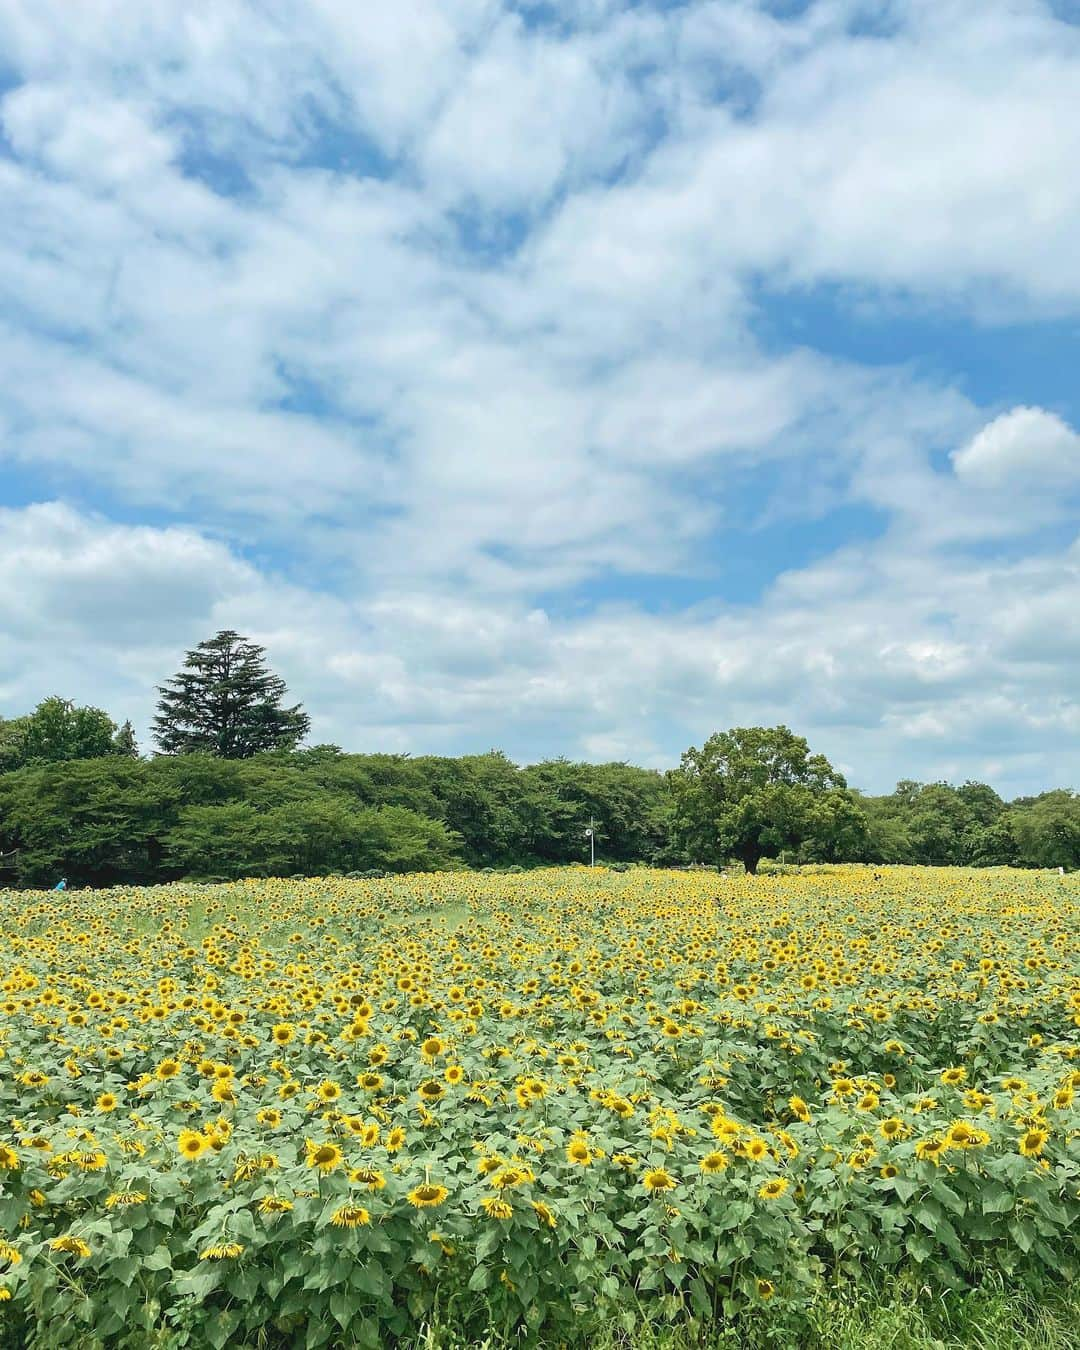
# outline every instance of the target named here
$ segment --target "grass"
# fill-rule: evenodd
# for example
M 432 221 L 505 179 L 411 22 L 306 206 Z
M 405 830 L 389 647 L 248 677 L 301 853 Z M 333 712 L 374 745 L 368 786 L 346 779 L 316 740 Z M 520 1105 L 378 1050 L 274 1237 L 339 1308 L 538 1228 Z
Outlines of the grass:
M 739 1329 L 690 1325 L 663 1326 L 664 1316 L 643 1309 L 641 1323 L 630 1329 L 613 1328 L 572 1343 L 540 1340 L 539 1347 L 591 1350 L 963 1350 L 1080 1350 L 1080 1289 L 1047 1289 L 1039 1294 L 990 1282 L 962 1295 L 939 1296 L 899 1280 L 885 1289 L 822 1290 L 797 1323 L 790 1315 L 761 1315 L 754 1323 L 740 1322 Z M 450 1325 L 429 1327 L 408 1350 L 507 1350 L 512 1343 L 493 1336 L 483 1340 L 461 1338 Z

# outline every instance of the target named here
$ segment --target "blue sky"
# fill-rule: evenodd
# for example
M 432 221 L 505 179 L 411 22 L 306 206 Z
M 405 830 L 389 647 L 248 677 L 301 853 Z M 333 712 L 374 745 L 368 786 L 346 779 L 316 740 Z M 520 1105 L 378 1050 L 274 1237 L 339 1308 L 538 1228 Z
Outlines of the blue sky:
M 200 638 L 228 625 L 259 639 L 313 716 L 315 737 L 356 749 L 456 752 L 499 746 L 523 761 L 556 754 L 666 766 L 721 726 L 786 721 L 866 788 L 885 791 L 900 777 L 990 780 L 1008 795 L 1077 781 L 1080 762 L 1080 391 L 1080 12 L 1041 0 L 684 0 L 407 0 L 361 7 L 343 0 L 220 0 L 213 6 L 7 0 L 0 18 L 0 712 L 14 716 L 54 691 L 148 725 L 156 685 Z

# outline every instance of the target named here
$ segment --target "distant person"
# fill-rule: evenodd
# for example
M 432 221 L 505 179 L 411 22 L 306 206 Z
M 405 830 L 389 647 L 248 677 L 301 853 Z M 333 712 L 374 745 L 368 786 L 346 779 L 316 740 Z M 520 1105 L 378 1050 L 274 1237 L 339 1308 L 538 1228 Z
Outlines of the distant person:
M 67 888 L 67 880 L 66 877 L 61 879 L 53 889 L 56 891 L 65 891 Z

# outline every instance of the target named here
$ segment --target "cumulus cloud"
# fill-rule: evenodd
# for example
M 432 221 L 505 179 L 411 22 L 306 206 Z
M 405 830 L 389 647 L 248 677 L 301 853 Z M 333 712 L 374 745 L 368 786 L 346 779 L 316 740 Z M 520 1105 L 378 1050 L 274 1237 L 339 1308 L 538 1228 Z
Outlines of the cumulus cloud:
M 147 719 L 151 686 L 214 626 L 235 626 L 266 642 L 325 737 L 353 746 L 618 754 L 664 764 L 719 724 L 786 719 L 877 786 L 902 773 L 989 772 L 1026 787 L 1076 775 L 1065 747 L 1075 716 L 1076 555 L 1065 539 L 1078 463 L 1076 413 L 1039 392 L 986 397 L 948 369 L 838 353 L 830 323 L 812 318 L 820 287 L 871 310 L 904 302 L 908 317 L 945 314 L 977 344 L 977 326 L 1078 311 L 1080 33 L 1040 0 L 899 0 L 885 9 L 847 0 L 782 7 L 732 0 L 631 4 L 616 0 L 405 0 L 362 16 L 345 0 L 127 6 L 116 0 L 12 0 L 0 10 L 6 89 L 0 104 L 0 292 L 2 490 L 0 710 L 13 713 L 53 688 Z M 768 338 L 763 310 L 792 301 L 811 315 L 798 340 Z
M 1058 415 L 1037 407 L 1018 407 L 993 419 L 953 455 L 954 469 L 963 479 L 995 486 L 1020 483 L 1036 489 L 1058 487 L 1062 482 L 1080 480 L 1080 436 Z

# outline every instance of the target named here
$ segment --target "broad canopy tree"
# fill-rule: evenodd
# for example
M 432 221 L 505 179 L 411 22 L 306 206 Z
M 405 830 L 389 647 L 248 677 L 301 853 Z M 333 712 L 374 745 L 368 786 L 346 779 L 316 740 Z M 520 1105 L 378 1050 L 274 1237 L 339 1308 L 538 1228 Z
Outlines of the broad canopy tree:
M 181 672 L 157 690 L 161 696 L 153 723 L 155 741 L 164 754 L 203 753 L 226 759 L 244 759 L 266 751 L 293 750 L 308 732 L 311 721 L 299 705 L 282 707 L 286 683 L 266 666 L 265 649 L 230 630 L 223 630 L 188 652 Z
M 51 696 L 41 701 L 32 712 L 24 716 L 0 722 L 0 772 L 12 771 L 27 765 L 63 762 L 118 756 L 136 758 L 138 751 L 130 721 L 119 727 L 105 711 L 91 706 L 78 706 L 73 702 L 58 696 Z
M 675 824 L 685 846 L 699 857 L 719 861 L 735 857 L 752 874 L 766 853 L 797 850 L 803 858 L 824 861 L 849 855 L 866 831 L 866 821 L 842 775 L 821 755 L 811 755 L 806 740 L 783 726 L 740 728 L 713 734 L 700 749 L 687 749 L 678 768 L 668 776 L 674 799 Z

